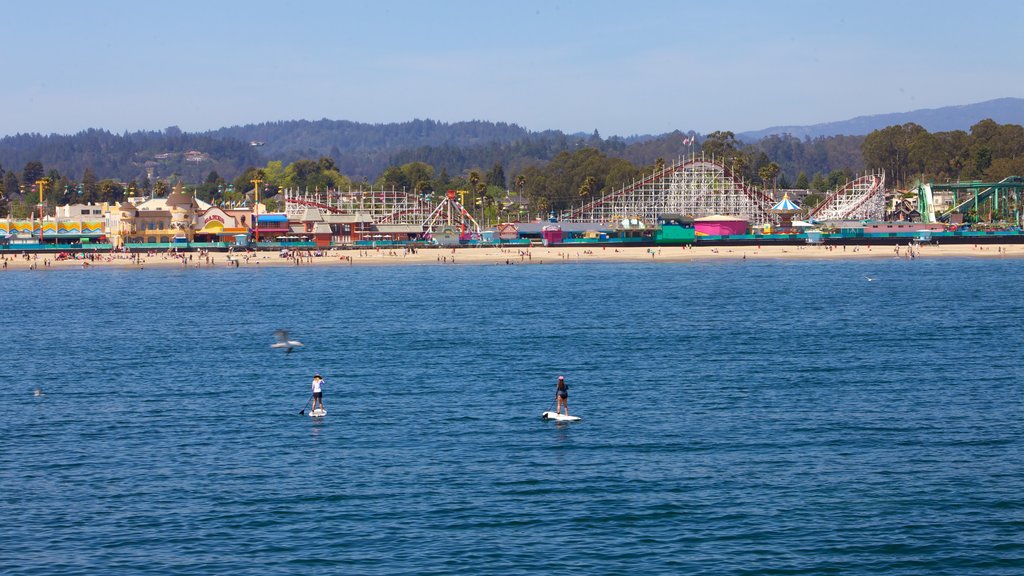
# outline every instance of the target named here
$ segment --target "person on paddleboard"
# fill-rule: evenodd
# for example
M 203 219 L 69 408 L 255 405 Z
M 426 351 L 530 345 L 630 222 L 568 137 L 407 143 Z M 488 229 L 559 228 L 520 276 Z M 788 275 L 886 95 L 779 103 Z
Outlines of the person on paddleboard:
M 557 403 L 556 414 L 559 414 L 564 405 L 565 411 L 565 416 L 569 415 L 567 406 L 568 392 L 568 387 L 563 376 L 559 376 L 556 386 L 556 399 Z
M 320 374 L 315 374 L 312 381 L 311 388 L 312 388 L 313 402 L 312 410 L 316 411 L 318 408 L 319 403 L 319 409 L 323 410 L 323 400 L 322 402 L 324 380 Z

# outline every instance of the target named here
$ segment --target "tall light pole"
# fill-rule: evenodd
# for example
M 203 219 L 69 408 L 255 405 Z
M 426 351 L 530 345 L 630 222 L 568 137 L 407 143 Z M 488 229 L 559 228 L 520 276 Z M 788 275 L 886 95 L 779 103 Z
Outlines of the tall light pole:
M 254 215 L 254 219 L 253 223 L 255 232 L 255 240 L 258 244 L 259 240 L 258 213 L 259 209 L 259 184 L 263 181 L 257 178 L 250 181 L 255 184 L 255 198 Z
M 43 194 L 43 185 L 47 182 L 45 179 L 41 179 L 34 182 L 38 186 L 39 194 L 39 216 L 40 220 L 39 239 L 40 244 L 43 244 L 43 219 L 44 215 Z

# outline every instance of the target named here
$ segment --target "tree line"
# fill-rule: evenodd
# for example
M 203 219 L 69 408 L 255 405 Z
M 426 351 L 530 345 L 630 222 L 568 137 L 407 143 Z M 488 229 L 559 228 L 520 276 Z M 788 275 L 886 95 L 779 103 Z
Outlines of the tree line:
M 718 158 L 732 173 L 753 185 L 773 189 L 801 188 L 815 191 L 804 203 L 813 203 L 863 170 L 886 170 L 890 187 L 908 187 L 917 179 L 942 181 L 972 179 L 996 180 L 1024 173 L 1024 127 L 984 120 L 964 131 L 930 133 L 914 123 L 888 127 L 863 136 L 839 136 L 802 140 L 789 136 L 770 136 L 753 143 L 743 143 L 732 132 L 718 131 L 702 136 L 678 131 L 655 137 L 603 138 L 597 133 L 570 136 L 551 131 L 534 138 L 515 139 L 516 129 L 504 125 L 508 138 L 486 141 L 486 123 L 475 124 L 477 145 L 457 146 L 448 142 L 395 152 L 373 179 L 348 172 L 332 155 L 258 161 L 247 144 L 247 162 L 241 169 L 211 170 L 191 179 L 177 173 L 150 179 L 146 170 L 127 179 L 87 166 L 78 175 L 37 159 L 27 160 L 20 170 L 0 168 L 0 215 L 25 214 L 38 200 L 38 181 L 42 181 L 44 201 L 49 206 L 81 202 L 117 202 L 134 195 L 166 196 L 177 183 L 185 184 L 185 190 L 210 203 L 239 203 L 252 200 L 253 180 L 260 180 L 262 198 L 271 200 L 283 189 L 316 191 L 379 188 L 395 188 L 436 200 L 449 189 L 462 191 L 465 203 L 481 217 L 522 216 L 527 205 L 532 216 L 565 209 L 605 195 L 690 153 Z M 180 138 L 176 145 L 185 148 L 195 143 L 186 135 L 169 129 L 140 139 Z M 112 135 L 90 130 L 88 137 L 99 143 L 118 139 Z M 417 125 L 424 133 L 436 135 L 441 125 L 436 124 Z M 109 166 L 98 152 L 93 155 L 99 166 Z

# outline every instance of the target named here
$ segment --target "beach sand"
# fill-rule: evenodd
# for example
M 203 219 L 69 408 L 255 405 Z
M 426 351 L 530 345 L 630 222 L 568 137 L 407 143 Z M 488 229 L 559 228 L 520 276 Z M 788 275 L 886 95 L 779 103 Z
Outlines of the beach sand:
M 164 253 L 134 255 L 101 253 L 93 260 L 76 259 L 57 261 L 54 254 L 31 255 L 28 260 L 18 254 L 4 253 L 0 271 L 111 268 L 205 268 L 287 266 L 461 265 L 542 265 L 587 262 L 672 262 L 741 260 L 907 258 L 907 246 L 900 246 L 898 256 L 894 246 L 807 246 L 679 247 L 540 247 L 423 248 L 411 253 L 401 249 L 341 250 L 325 251 L 322 256 L 303 256 L 297 259 L 281 257 L 277 252 L 261 252 L 256 255 L 213 253 L 203 256 L 197 253 L 185 253 L 186 260 Z M 957 257 L 1010 258 L 1024 258 L 1024 244 L 946 245 L 923 244 L 915 252 L 916 258 Z

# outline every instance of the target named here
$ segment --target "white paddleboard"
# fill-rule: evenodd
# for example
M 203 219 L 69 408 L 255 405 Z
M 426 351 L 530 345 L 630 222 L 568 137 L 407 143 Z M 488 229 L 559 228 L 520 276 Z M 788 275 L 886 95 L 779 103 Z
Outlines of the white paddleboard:
M 316 410 L 312 410 L 309 412 L 309 416 L 312 417 L 322 417 L 326 415 L 326 410 L 324 409 L 318 409 Z
M 582 420 L 577 416 L 571 416 L 549 411 L 547 411 L 542 414 L 542 419 L 548 420 L 552 420 L 562 422 L 574 422 Z

